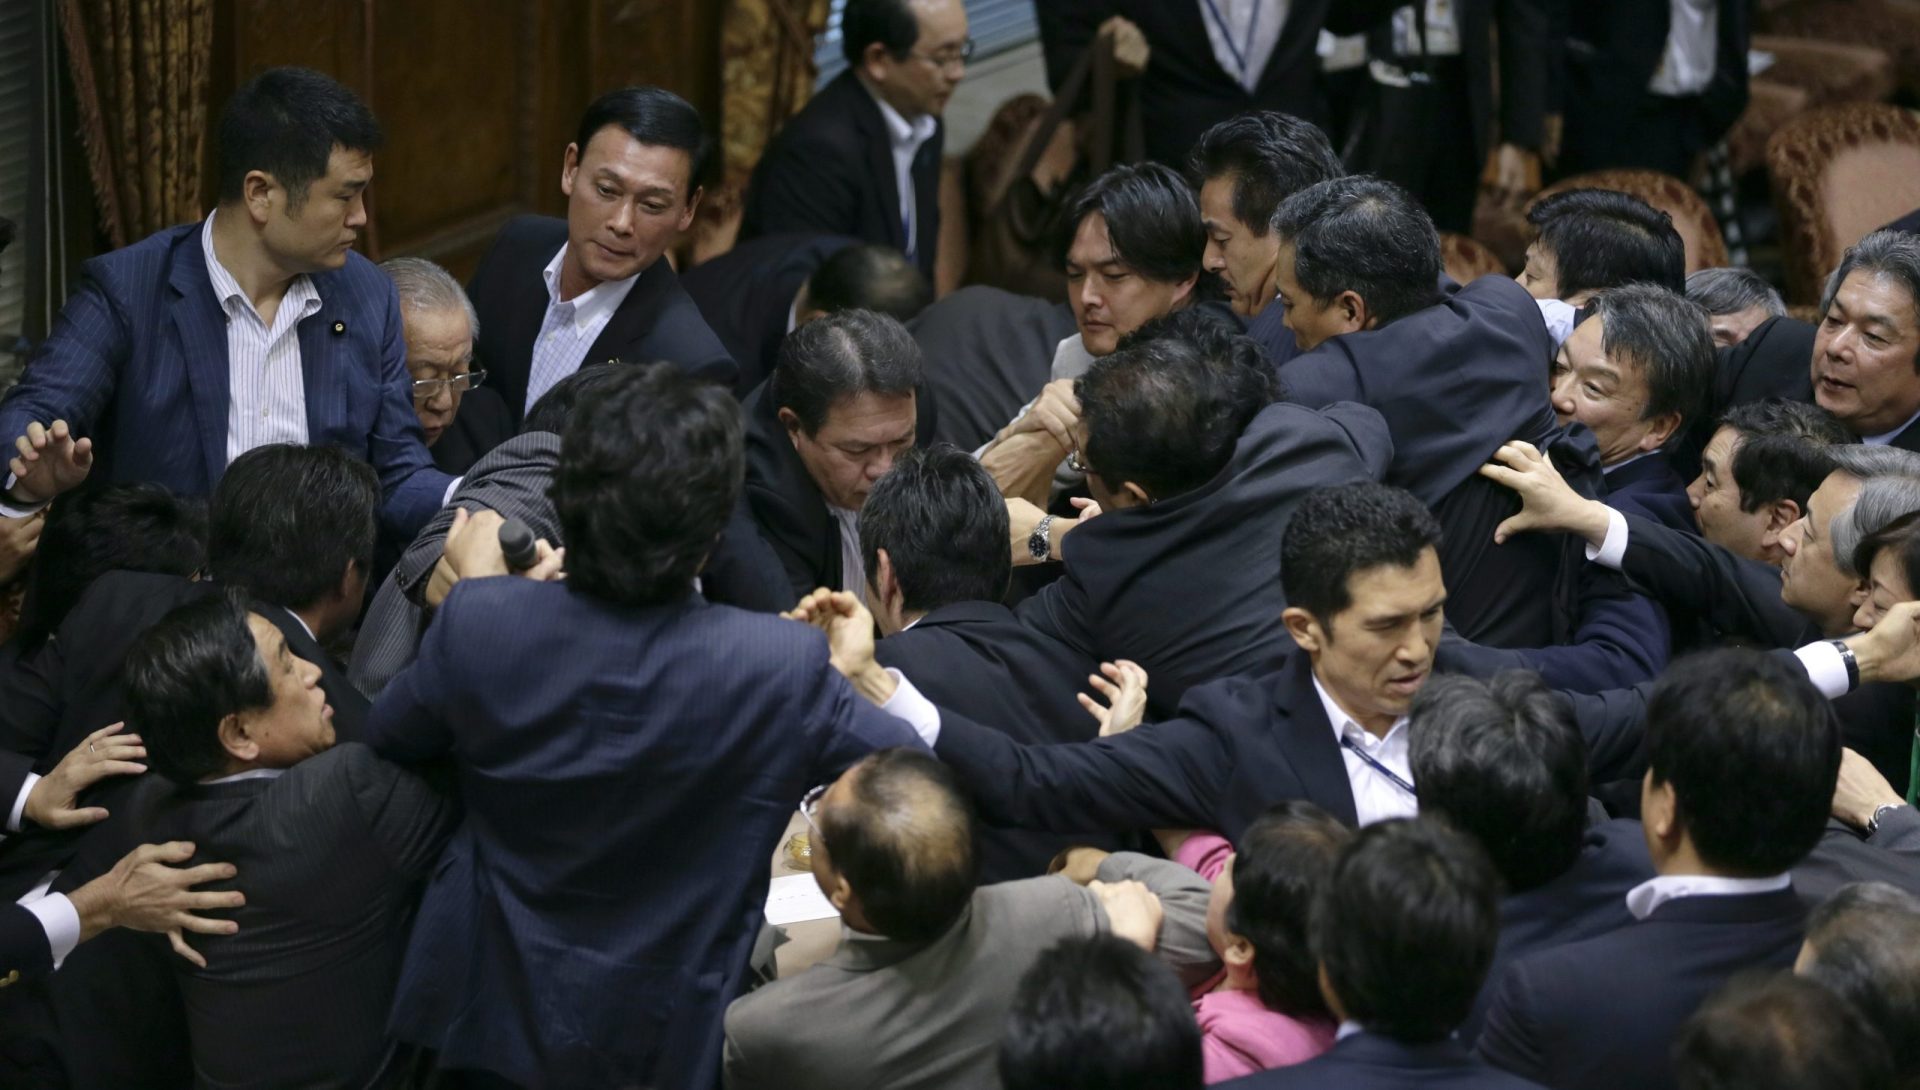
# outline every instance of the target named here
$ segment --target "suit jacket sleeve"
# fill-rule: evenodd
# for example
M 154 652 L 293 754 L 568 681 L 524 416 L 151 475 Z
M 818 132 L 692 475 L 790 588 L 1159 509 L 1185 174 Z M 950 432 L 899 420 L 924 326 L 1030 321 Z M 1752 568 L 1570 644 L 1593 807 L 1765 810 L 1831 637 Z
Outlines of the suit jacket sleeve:
M 421 764 L 446 755 L 453 748 L 454 734 L 444 715 L 448 705 L 447 670 L 454 657 L 449 645 L 457 628 L 455 617 L 463 600 L 462 589 L 457 583 L 441 606 L 438 621 L 428 628 L 417 658 L 393 678 L 374 703 L 368 715 L 364 741 L 376 754 L 404 764 Z
M 1535 1015 L 1535 999 L 1528 962 L 1523 959 L 1508 966 L 1501 976 L 1483 1028 L 1475 1044 L 1475 1051 L 1486 1062 L 1523 1078 L 1543 1083 L 1547 1074 L 1545 1056 Z
M 53 637 L 32 653 L 19 659 L 11 669 L 0 673 L 0 750 L 25 756 L 30 762 L 46 756 L 57 733 L 64 704 L 61 683 L 64 666 L 64 644 Z
M 1579 625 L 1569 644 L 1536 648 L 1508 649 L 1483 646 L 1450 636 L 1443 643 L 1439 662 L 1445 670 L 1486 678 L 1505 669 L 1526 669 L 1538 672 L 1549 687 L 1590 694 L 1636 685 L 1653 679 L 1666 667 L 1670 654 L 1669 628 L 1664 612 L 1643 596 L 1626 593 L 1614 572 L 1592 571 L 1583 574 Z
M 1070 563 L 1063 575 L 1017 606 L 1017 616 L 1026 627 L 1071 649 L 1082 658 L 1092 659 L 1096 657 L 1094 635 L 1089 626 L 1087 591 Z
M 1140 881 L 1159 899 L 1164 913 L 1155 948 L 1155 955 L 1174 969 L 1189 990 L 1204 983 L 1220 970 L 1220 960 L 1211 945 L 1207 932 L 1208 907 L 1213 885 L 1188 868 L 1172 861 L 1132 852 L 1119 852 L 1108 856 L 1098 867 L 1098 879 L 1105 882 Z
M 1642 585 L 1671 610 L 1699 615 L 1720 632 L 1762 640 L 1774 647 L 1793 647 L 1808 627 L 1807 619 L 1780 600 L 1778 572 L 1757 562 L 1746 560 L 1711 542 L 1636 515 L 1627 515 L 1628 542 L 1622 561 L 1622 571 Z
M 902 746 L 924 749 L 926 744 L 908 723 L 881 710 L 855 692 L 829 661 L 825 640 L 821 640 L 806 673 L 813 681 L 804 687 L 809 703 L 802 721 L 810 724 L 819 747 L 813 778 L 816 783 L 827 783 L 867 754 L 879 749 Z
M 773 549 L 760 534 L 743 495 L 736 503 L 730 519 L 700 576 L 703 596 L 712 601 L 754 611 L 776 613 L 793 608 L 796 599 L 786 570 Z
M 0 436 L 9 447 L 33 421 L 45 425 L 65 418 L 78 436 L 90 436 L 106 410 L 131 347 L 129 323 L 98 277 L 104 274 L 98 261 L 88 263 L 81 284 L 63 307 L 50 334 L 32 354 L 18 383 L 0 401 Z
M 1551 38 L 1548 0 L 1500 0 L 1497 7 L 1500 81 L 1501 141 L 1531 150 L 1539 149 L 1543 140 L 1545 104 L 1548 98 L 1548 83 L 1557 43 Z
M 393 870 L 408 880 L 422 878 L 443 849 L 457 822 L 453 806 L 419 777 L 375 755 L 372 751 L 358 745 L 349 748 L 345 765 L 356 806 L 373 841 L 380 846 Z
M 6 807 L 9 814 L 13 805 L 19 798 L 27 777 L 32 771 L 33 760 L 29 757 L 8 751 L 0 751 L 0 806 Z M 0 840 L 4 840 L 8 833 L 0 828 Z M 4 815 L 0 815 L 0 823 L 4 823 Z M 7 971 L 0 968 L 0 973 Z
M 441 508 L 453 478 L 434 467 L 413 408 L 411 376 L 406 367 L 406 350 L 395 290 L 388 284 L 385 289 L 378 415 L 369 441 L 371 462 L 379 474 L 385 501 L 382 510 L 383 523 L 402 540 L 409 540 Z
M 1920 857 L 1920 812 L 1908 805 L 1886 813 L 1875 833 L 1866 840 L 1866 844 L 1900 854 Z
M 44 926 L 34 913 L 15 903 L 0 902 L 0 978 L 17 972 L 22 979 L 43 976 L 53 970 L 51 945 Z
M 1584 694 L 1561 691 L 1559 695 L 1569 708 L 1587 745 L 1590 779 L 1597 784 L 1637 778 L 1645 769 L 1644 732 L 1647 699 L 1653 684 L 1648 682 L 1631 688 L 1610 690 L 1595 694 Z
M 943 707 L 935 751 L 971 791 L 985 819 L 998 825 L 1066 832 L 1097 828 L 1122 830 L 1167 827 L 1212 827 L 1214 803 L 1231 770 L 1232 753 L 1216 732 L 1188 717 L 1147 725 L 1119 735 L 1073 744 L 1022 745 L 998 730 L 976 724 Z

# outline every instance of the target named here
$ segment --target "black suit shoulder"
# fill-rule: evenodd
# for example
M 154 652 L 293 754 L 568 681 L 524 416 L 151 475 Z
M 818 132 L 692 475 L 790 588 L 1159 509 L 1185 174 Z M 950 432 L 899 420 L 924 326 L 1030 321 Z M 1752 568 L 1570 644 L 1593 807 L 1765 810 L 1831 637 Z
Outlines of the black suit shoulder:
M 1735 406 L 1771 398 L 1808 402 L 1813 400 L 1810 371 L 1816 328 L 1809 323 L 1785 316 L 1772 318 L 1758 325 L 1742 343 L 1719 351 L 1715 385 L 1714 417 Z

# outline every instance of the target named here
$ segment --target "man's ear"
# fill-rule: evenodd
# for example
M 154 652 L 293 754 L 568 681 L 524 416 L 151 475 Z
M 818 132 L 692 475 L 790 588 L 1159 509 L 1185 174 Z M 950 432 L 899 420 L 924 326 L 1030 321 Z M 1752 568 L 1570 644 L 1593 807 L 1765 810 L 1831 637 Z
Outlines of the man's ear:
M 828 893 L 828 899 L 843 918 L 847 916 L 851 906 L 857 910 L 857 904 L 849 883 L 836 869 L 832 875 L 832 887 Z
M 1656 417 L 1651 423 L 1648 430 L 1642 437 L 1638 445 L 1640 451 L 1648 453 L 1658 450 L 1664 446 L 1680 428 L 1683 421 L 1682 416 L 1676 412 L 1668 412 Z
M 1255 952 L 1250 940 L 1238 934 L 1229 933 L 1222 955 L 1223 961 L 1228 967 L 1242 969 L 1252 966 L 1255 956 Z
M 877 602 L 892 610 L 897 604 L 903 605 L 903 596 L 894 567 L 887 549 L 880 548 L 876 550 L 876 569 L 871 578 Z M 895 602 L 896 597 L 902 599 L 900 603 Z
M 1766 521 L 1761 534 L 1761 543 L 1766 546 L 1777 546 L 1786 529 L 1800 519 L 1803 513 L 1798 503 L 1790 498 L 1783 498 L 1767 506 Z
M 1340 293 L 1332 302 L 1332 307 L 1340 317 L 1345 328 L 1342 332 L 1355 332 L 1374 328 L 1375 320 L 1364 298 L 1356 292 L 1349 289 Z
M 230 713 L 222 718 L 217 728 L 217 734 L 222 746 L 231 757 L 244 762 L 254 762 L 260 757 L 258 743 L 249 733 L 245 724 L 237 713 Z
M 582 150 L 578 144 L 569 143 L 563 155 L 563 168 L 561 178 L 561 189 L 564 196 L 571 197 Z
M 1187 278 L 1176 287 L 1170 309 L 1178 309 L 1192 302 L 1194 290 L 1197 284 L 1198 274 Z
M 1671 782 L 1655 782 L 1652 771 L 1648 770 L 1643 776 L 1642 795 L 1642 822 L 1648 835 L 1669 846 L 1677 841 L 1681 829 L 1677 811 L 1677 801 Z
M 1153 502 L 1143 487 L 1134 482 L 1128 481 L 1122 484 L 1121 491 L 1132 496 L 1134 500 L 1134 504 L 1138 506 L 1147 506 Z
M 249 217 L 257 226 L 265 225 L 271 215 L 272 191 L 278 186 L 274 176 L 264 171 L 252 170 L 245 175 L 242 185 L 242 198 Z
M 797 449 L 802 433 L 801 421 L 791 409 L 783 407 L 777 410 L 777 417 L 786 430 L 790 440 Z
M 878 41 L 869 44 L 861 54 L 860 69 L 871 79 L 879 81 L 889 70 L 895 59 L 884 44 Z
M 1868 579 L 1862 578 L 1857 581 L 1849 592 L 1847 601 L 1851 609 L 1856 610 L 1871 597 L 1871 587 Z
M 1307 609 L 1289 606 L 1282 613 L 1282 621 L 1290 635 L 1301 649 L 1311 653 L 1321 650 L 1324 642 L 1324 634 L 1318 621 Z
M 690 228 L 696 215 L 698 207 L 704 194 L 704 187 L 695 186 L 679 219 L 678 230 L 684 232 Z

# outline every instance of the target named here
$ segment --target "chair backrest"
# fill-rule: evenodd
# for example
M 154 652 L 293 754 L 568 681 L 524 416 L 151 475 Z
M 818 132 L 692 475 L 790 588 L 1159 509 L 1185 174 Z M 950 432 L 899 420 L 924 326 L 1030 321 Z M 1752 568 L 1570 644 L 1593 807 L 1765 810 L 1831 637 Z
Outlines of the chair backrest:
M 1780 222 L 1788 299 L 1797 303 L 1817 303 L 1824 281 L 1849 247 L 1868 233 L 1920 206 L 1920 119 L 1905 109 L 1878 103 L 1855 103 L 1807 112 L 1789 122 L 1769 139 L 1767 161 Z
M 1669 214 L 1684 244 L 1687 274 L 1706 269 L 1728 265 L 1728 252 L 1719 224 L 1705 200 L 1692 186 L 1678 178 L 1654 171 L 1620 169 L 1599 171 L 1568 177 L 1543 190 L 1529 206 L 1555 194 L 1577 189 L 1604 189 L 1625 193 Z
M 1484 276 L 1493 275 L 1505 276 L 1511 274 L 1498 256 L 1488 247 L 1473 237 L 1452 232 L 1441 232 L 1440 237 L 1443 266 L 1448 276 L 1462 285 Z

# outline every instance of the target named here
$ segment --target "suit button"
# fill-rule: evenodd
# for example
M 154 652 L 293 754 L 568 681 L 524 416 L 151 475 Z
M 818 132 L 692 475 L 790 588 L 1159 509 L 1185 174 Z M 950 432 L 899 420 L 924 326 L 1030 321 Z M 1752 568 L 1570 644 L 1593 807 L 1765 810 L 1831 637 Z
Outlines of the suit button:
M 16 969 L 12 971 L 5 977 L 0 979 L 0 989 L 18 982 L 21 977 L 20 971 Z

